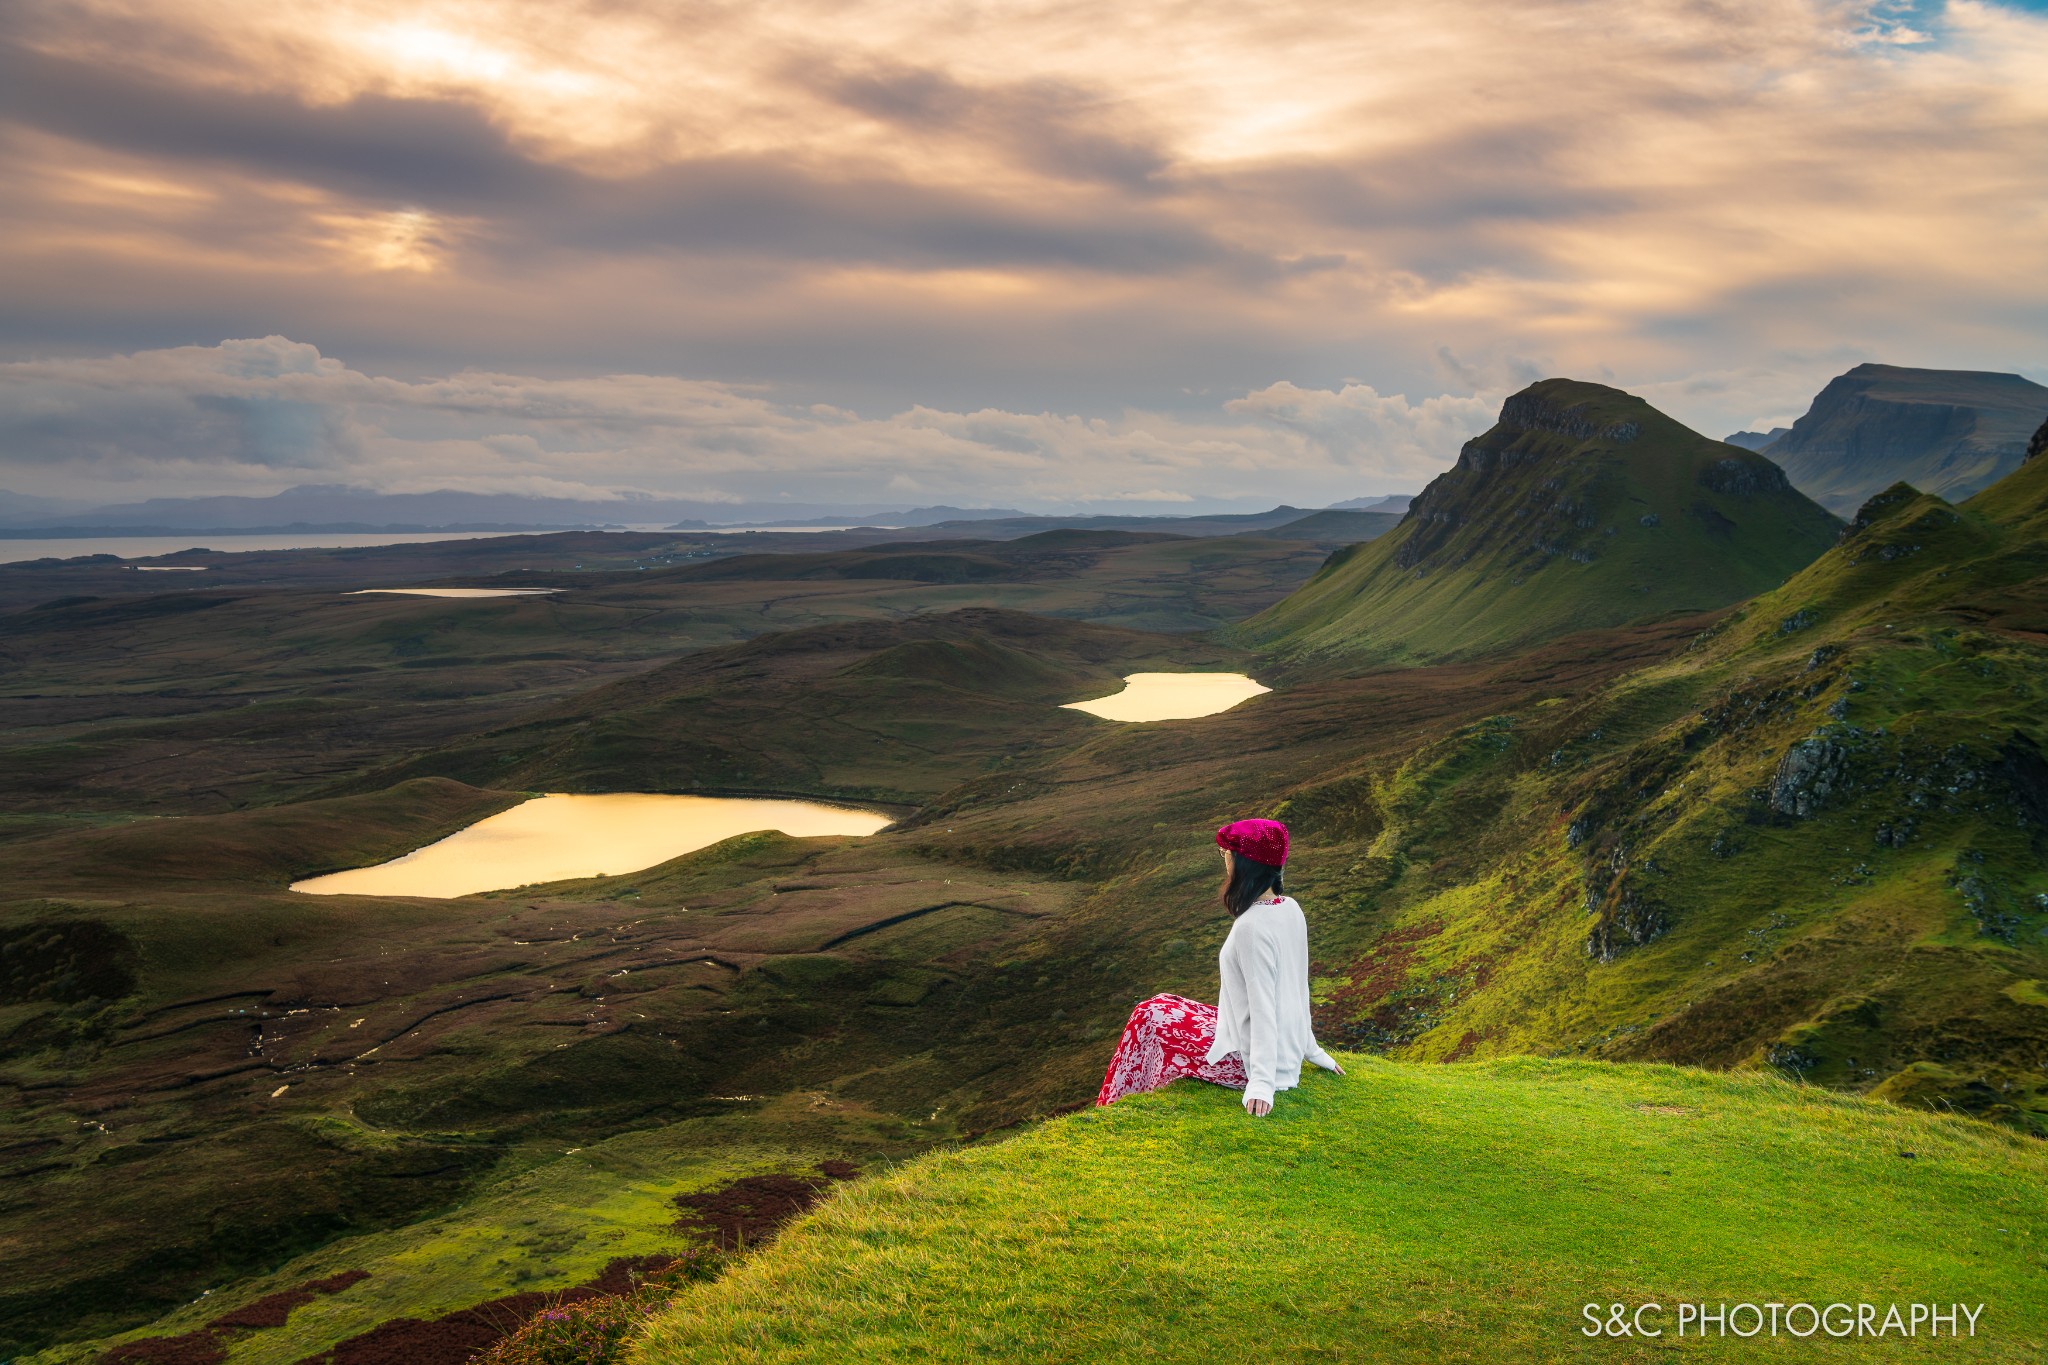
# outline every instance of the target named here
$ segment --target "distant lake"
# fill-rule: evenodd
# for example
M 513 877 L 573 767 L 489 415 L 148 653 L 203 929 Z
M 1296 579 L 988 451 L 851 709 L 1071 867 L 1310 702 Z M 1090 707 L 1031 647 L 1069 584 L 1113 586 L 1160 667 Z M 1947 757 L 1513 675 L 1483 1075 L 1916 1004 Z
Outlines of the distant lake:
M 354 894 L 448 898 L 545 882 L 637 872 L 742 833 L 775 830 L 798 837 L 874 834 L 894 818 L 877 812 L 804 801 L 655 794 L 549 795 L 529 800 L 392 861 L 298 881 L 290 889 L 311 894 Z
M 1123 691 L 1105 698 L 1065 704 L 1065 709 L 1077 709 L 1110 721 L 1143 722 L 1196 718 L 1222 712 L 1270 689 L 1239 673 L 1150 673 L 1127 674 Z

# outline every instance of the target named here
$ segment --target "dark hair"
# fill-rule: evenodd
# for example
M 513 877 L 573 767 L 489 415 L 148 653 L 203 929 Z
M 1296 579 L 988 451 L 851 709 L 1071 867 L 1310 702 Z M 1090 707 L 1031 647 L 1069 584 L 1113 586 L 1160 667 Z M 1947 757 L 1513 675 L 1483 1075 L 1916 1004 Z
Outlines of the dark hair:
M 1221 887 L 1220 896 L 1223 905 L 1234 919 L 1252 904 L 1270 891 L 1278 895 L 1285 895 L 1283 869 L 1279 866 L 1252 859 L 1233 851 L 1230 861 L 1230 869 Z

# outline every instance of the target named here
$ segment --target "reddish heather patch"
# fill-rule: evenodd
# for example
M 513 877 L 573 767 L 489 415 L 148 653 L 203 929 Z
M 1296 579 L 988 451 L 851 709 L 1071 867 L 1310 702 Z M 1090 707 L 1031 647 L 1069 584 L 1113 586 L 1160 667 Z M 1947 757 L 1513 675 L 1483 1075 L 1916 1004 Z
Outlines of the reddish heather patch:
M 229 1328 L 264 1329 L 284 1326 L 293 1310 L 316 1297 L 310 1290 L 302 1288 L 273 1293 L 213 1321 L 214 1329 Z
M 848 1179 L 858 1174 L 856 1165 L 837 1160 L 818 1164 L 819 1176 L 774 1173 L 744 1177 L 716 1189 L 676 1196 L 676 1203 L 686 1211 L 675 1225 L 678 1230 L 706 1234 L 719 1249 L 729 1251 L 757 1244 L 772 1235 L 776 1230 L 815 1205 L 833 1181 Z
M 637 1283 L 677 1263 L 678 1258 L 664 1255 L 652 1255 L 637 1257 L 623 1257 L 612 1260 L 597 1277 L 572 1291 L 584 1296 L 615 1295 L 630 1292 Z
M 429 1321 L 407 1318 L 395 1319 L 342 1342 L 326 1352 L 304 1359 L 300 1365 L 466 1365 L 471 1357 L 516 1330 L 525 1320 L 553 1303 L 556 1296 L 536 1293 L 510 1296 Z
M 1481 957 L 1472 962 L 1473 977 L 1468 991 L 1475 993 L 1485 988 L 1492 978 L 1496 963 L 1495 959 L 1488 957 Z
M 208 1327 L 174 1337 L 147 1338 L 116 1347 L 100 1357 L 98 1365 L 218 1365 L 226 1360 L 226 1346 L 212 1328 Z
M 175 1337 L 148 1338 L 118 1346 L 101 1357 L 97 1365 L 221 1365 L 234 1331 L 284 1327 L 292 1311 L 321 1294 L 335 1294 L 369 1276 L 367 1271 L 351 1270 L 266 1296 L 212 1320 L 206 1327 Z
M 467 1365 L 473 1356 L 514 1333 L 538 1312 L 558 1306 L 630 1291 L 634 1280 L 672 1264 L 674 1258 L 662 1256 L 616 1258 L 593 1280 L 566 1290 L 522 1292 L 486 1302 L 431 1320 L 397 1318 L 300 1361 L 297 1365 Z
M 1418 954 L 1417 945 L 1439 935 L 1443 928 L 1442 922 L 1432 922 L 1384 934 L 1362 955 L 1337 969 L 1316 964 L 1313 970 L 1317 976 L 1349 976 L 1351 984 L 1332 993 L 1328 1001 L 1313 1008 L 1314 1027 L 1335 1031 L 1370 1014 L 1384 997 L 1405 984 Z
M 1467 1031 L 1446 1057 L 1445 1061 L 1457 1061 L 1470 1054 L 1479 1042 L 1483 1041 L 1483 1033 Z

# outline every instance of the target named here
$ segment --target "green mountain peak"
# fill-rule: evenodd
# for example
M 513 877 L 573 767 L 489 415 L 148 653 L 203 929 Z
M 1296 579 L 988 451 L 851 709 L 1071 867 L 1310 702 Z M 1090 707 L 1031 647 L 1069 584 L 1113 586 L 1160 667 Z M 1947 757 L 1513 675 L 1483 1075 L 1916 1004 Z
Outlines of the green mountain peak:
M 1456 464 L 1423 490 L 1398 528 L 1381 538 L 1335 555 L 1311 582 L 1246 626 L 1248 637 L 1284 655 L 1403 662 L 1439 661 L 1495 652 L 1568 632 L 1716 608 L 1775 586 L 1823 552 L 1840 523 L 1792 487 L 1775 464 L 1755 453 L 1701 436 L 1634 395 L 1599 384 L 1560 378 L 1540 381 L 1505 400 L 1496 426 L 1464 445 Z

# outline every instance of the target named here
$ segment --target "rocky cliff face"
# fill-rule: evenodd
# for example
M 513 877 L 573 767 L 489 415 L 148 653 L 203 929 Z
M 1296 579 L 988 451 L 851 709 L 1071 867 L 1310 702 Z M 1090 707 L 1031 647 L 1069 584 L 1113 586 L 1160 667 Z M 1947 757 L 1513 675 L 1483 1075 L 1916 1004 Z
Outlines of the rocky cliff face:
M 1831 381 L 1792 428 L 1761 449 L 1783 467 L 1796 487 L 1832 510 L 1847 516 L 1869 497 L 1899 480 L 1953 501 L 1969 496 L 2012 471 L 2025 457 L 2029 435 L 2048 413 L 2048 389 L 2017 375 L 1862 364 Z

